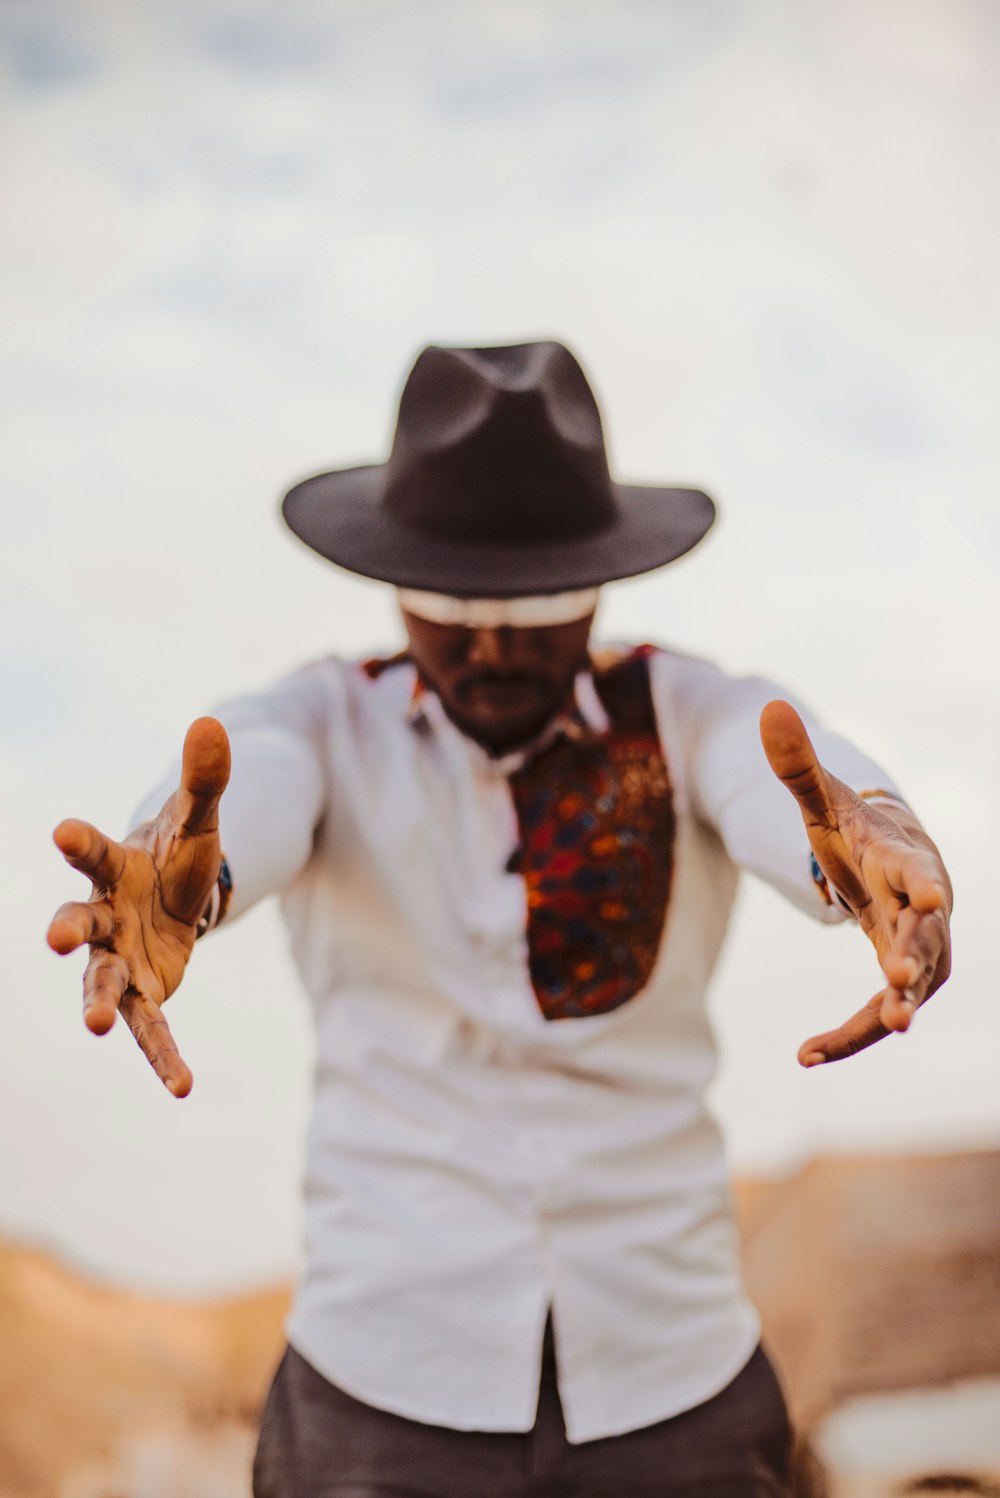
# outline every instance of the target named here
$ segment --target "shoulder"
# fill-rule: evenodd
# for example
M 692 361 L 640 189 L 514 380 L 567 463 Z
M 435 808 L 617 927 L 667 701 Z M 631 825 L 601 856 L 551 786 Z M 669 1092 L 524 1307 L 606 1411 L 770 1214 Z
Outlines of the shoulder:
M 734 674 L 710 659 L 661 644 L 600 646 L 594 652 L 595 684 L 601 672 L 609 679 L 633 679 L 638 671 L 645 673 L 660 724 L 669 724 L 686 735 L 716 730 L 728 724 L 755 723 L 763 706 L 778 696 L 792 701 L 804 713 L 807 709 L 776 682 L 763 674 Z
M 648 680 L 656 697 L 666 694 L 693 694 L 725 691 L 727 684 L 736 684 L 739 680 L 708 659 L 655 643 L 627 644 L 615 643 L 596 645 L 591 653 L 595 683 L 614 683 Z
M 414 671 L 407 654 L 401 653 L 382 657 L 351 658 L 329 655 L 306 662 L 277 679 L 268 690 L 273 694 L 289 696 L 297 694 L 332 697 L 351 696 L 374 698 L 392 693 L 412 690 Z
M 218 705 L 215 710 L 229 728 L 267 724 L 323 731 L 333 723 L 399 701 L 404 704 L 412 691 L 413 669 L 392 669 L 404 664 L 401 658 L 388 658 L 383 662 L 353 660 L 331 655 L 312 660 L 289 671 L 264 687 L 231 697 Z
M 653 654 L 651 667 L 654 677 L 682 700 L 707 705 L 713 702 L 730 706 L 744 704 L 763 703 L 776 696 L 789 696 L 788 692 L 769 676 L 756 672 L 737 674 L 704 657 L 658 647 Z

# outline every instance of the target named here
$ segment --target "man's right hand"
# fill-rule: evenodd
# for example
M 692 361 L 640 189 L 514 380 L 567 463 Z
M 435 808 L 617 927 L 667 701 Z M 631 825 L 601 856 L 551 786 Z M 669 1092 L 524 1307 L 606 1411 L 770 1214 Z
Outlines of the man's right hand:
M 64 955 L 87 943 L 91 951 L 83 979 L 85 1024 L 97 1035 L 109 1031 L 119 1009 L 151 1065 L 172 1095 L 182 1098 L 191 1090 L 192 1075 L 180 1056 L 160 1007 L 181 981 L 203 915 L 220 872 L 221 854 L 218 827 L 218 803 L 230 777 L 230 743 L 221 722 L 208 717 L 196 720 L 186 735 L 180 786 L 155 818 L 134 830 L 122 843 L 113 842 L 87 823 L 70 818 L 55 829 L 54 840 L 68 862 L 92 880 L 91 900 L 63 904 L 49 927 L 47 939 L 54 951 Z

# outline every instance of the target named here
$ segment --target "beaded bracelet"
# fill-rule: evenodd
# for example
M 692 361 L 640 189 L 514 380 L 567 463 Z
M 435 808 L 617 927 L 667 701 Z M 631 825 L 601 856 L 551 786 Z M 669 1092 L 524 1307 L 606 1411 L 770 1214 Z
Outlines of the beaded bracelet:
M 855 793 L 860 799 L 873 804 L 882 804 L 891 805 L 907 811 L 911 810 L 906 802 L 897 794 L 885 789 L 877 788 L 864 790 Z

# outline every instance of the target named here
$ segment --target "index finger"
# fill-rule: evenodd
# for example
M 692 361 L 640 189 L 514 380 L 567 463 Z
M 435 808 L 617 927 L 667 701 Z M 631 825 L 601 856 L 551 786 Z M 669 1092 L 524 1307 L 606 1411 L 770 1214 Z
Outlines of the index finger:
M 123 847 L 90 824 L 77 819 L 66 819 L 58 825 L 53 834 L 54 841 L 69 864 L 106 889 L 112 887 L 120 878 L 125 866 L 126 854 Z
M 827 787 L 827 778 L 800 716 L 788 702 L 776 700 L 765 705 L 760 718 L 761 741 L 768 761 L 775 774 L 795 797 L 808 821 L 824 827 L 836 826 Z
M 192 834 L 215 829 L 219 801 L 229 781 L 231 760 L 229 740 L 223 725 L 214 717 L 201 717 L 191 725 L 185 737 L 180 785 L 174 801 L 181 829 Z

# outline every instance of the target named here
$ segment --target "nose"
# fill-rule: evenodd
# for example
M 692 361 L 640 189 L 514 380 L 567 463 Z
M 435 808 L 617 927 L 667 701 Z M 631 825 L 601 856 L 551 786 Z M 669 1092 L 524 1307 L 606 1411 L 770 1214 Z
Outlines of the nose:
M 509 628 L 479 628 L 470 630 L 467 648 L 467 658 L 470 664 L 483 669 L 500 670 L 509 668 L 514 659 L 513 633 Z

